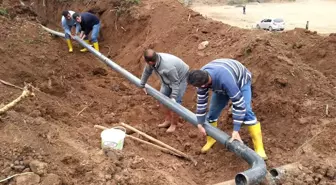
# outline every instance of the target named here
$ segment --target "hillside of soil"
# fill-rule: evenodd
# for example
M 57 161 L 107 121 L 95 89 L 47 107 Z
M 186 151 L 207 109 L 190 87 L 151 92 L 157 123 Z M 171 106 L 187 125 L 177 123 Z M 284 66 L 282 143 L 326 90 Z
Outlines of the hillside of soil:
M 158 51 L 170 53 L 180 57 L 193 69 L 199 68 L 214 59 L 227 57 L 236 59 L 246 65 L 253 74 L 253 108 L 262 125 L 265 148 L 269 158 L 266 165 L 270 168 L 298 161 L 303 164 L 302 172 L 287 179 L 284 184 L 335 184 L 336 128 L 336 65 L 334 57 L 336 53 L 336 36 L 321 37 L 315 33 L 299 29 L 282 33 L 273 33 L 262 31 L 244 30 L 202 17 L 199 13 L 187 9 L 175 0 L 142 0 L 139 5 L 126 5 L 117 0 L 87 0 L 81 1 L 45 0 L 0 0 L 0 6 L 8 12 L 0 17 L 0 78 L 21 87 L 30 82 L 35 88 L 35 96 L 24 100 L 13 109 L 0 116 L 0 179 L 18 173 L 32 171 L 36 174 L 18 177 L 3 183 L 14 185 L 40 184 L 127 185 L 145 184 L 168 185 L 196 185 L 213 184 L 232 179 L 236 173 L 248 169 L 248 164 L 217 143 L 208 154 L 200 154 L 200 148 L 205 144 L 205 138 L 201 137 L 193 126 L 181 119 L 179 127 L 174 133 L 168 134 L 156 126 L 163 121 L 163 114 L 157 107 L 158 102 L 146 95 L 134 85 L 95 58 L 91 53 L 79 53 L 80 46 L 74 42 L 75 52 L 69 54 L 64 40 L 50 35 L 39 26 L 40 23 L 60 31 L 61 12 L 65 9 L 80 11 L 90 11 L 99 16 L 102 22 L 100 41 L 101 52 L 123 67 L 139 77 L 144 66 L 142 55 L 144 49 L 153 48 Z M 126 139 L 122 153 L 112 154 L 108 158 L 100 149 L 100 131 L 92 128 L 96 124 L 112 127 L 120 122 L 125 122 L 170 145 L 194 157 L 198 162 L 197 167 L 187 161 L 164 153 L 135 141 Z M 0 108 L 21 94 L 21 90 L 0 84 Z M 195 89 L 189 86 L 184 99 L 184 106 L 194 112 L 196 103 Z M 229 134 L 232 130 L 231 115 L 225 109 L 220 120 L 220 128 Z M 241 137 L 252 147 L 246 127 L 241 130 Z M 204 41 L 209 41 L 209 46 L 203 50 L 198 50 L 198 44 Z M 153 75 L 149 83 L 159 89 L 158 79 Z M 36 166 L 41 168 L 40 172 L 36 172 Z

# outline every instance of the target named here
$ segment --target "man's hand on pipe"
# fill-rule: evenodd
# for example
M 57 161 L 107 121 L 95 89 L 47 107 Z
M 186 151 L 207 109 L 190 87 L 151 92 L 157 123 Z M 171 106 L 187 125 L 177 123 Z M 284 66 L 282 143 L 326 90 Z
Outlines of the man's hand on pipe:
M 233 140 L 237 140 L 241 142 L 242 144 L 243 142 L 238 131 L 233 131 L 232 133 L 232 137 L 229 142 L 232 142 Z
M 204 127 L 200 124 L 197 125 L 199 131 L 202 135 L 203 136 L 205 137 L 207 134 L 206 133 L 206 129 L 205 131 Z

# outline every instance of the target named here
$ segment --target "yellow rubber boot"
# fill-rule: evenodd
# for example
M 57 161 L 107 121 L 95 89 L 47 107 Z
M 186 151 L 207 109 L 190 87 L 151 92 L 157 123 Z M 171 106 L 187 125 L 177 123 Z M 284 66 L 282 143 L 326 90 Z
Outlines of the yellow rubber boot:
M 264 160 L 267 160 L 269 158 L 266 155 L 263 144 L 262 137 L 260 121 L 256 124 L 251 126 L 248 126 L 248 130 L 252 138 L 253 144 L 254 144 L 254 148 L 255 152 L 261 156 Z
M 202 147 L 201 151 L 202 153 L 206 153 L 216 142 L 216 140 L 209 136 L 207 136 L 207 143 Z M 213 125 L 211 126 L 217 127 L 217 121 L 210 124 Z
M 66 40 L 69 50 L 70 53 L 74 51 L 73 50 L 72 44 L 70 39 L 66 39 Z
M 79 51 L 83 52 L 87 52 L 88 51 L 87 48 L 84 48 Z M 90 40 L 83 40 L 88 44 L 90 44 L 89 41 Z
M 99 51 L 99 46 L 98 42 L 94 42 L 93 45 L 96 50 Z

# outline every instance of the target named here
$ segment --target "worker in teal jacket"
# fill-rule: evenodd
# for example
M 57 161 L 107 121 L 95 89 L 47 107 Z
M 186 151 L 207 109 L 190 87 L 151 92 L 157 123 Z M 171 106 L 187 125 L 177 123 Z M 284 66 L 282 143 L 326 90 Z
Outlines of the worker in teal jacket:
M 71 31 L 72 27 L 76 26 L 76 36 L 79 32 L 80 27 L 76 23 L 72 16 L 75 12 L 74 11 L 66 10 L 62 12 L 62 14 L 61 23 L 65 33 L 65 37 L 69 50 L 69 52 L 73 52 L 73 47 L 70 38 L 72 38 L 73 37 L 71 33 Z

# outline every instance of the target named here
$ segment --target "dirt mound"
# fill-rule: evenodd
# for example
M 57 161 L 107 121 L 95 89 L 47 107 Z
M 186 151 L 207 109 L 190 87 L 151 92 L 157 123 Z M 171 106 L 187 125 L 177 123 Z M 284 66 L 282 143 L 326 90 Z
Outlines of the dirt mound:
M 218 144 L 205 156 L 198 153 L 205 140 L 197 134 L 197 130 L 183 120 L 175 133 L 169 135 L 155 126 L 164 119 L 155 101 L 97 60 L 89 53 L 83 54 L 78 51 L 80 47 L 75 42 L 75 52 L 71 54 L 67 53 L 66 43 L 61 39 L 53 37 L 41 29 L 35 19 L 35 15 L 28 12 L 16 13 L 12 20 L 0 15 L 0 49 L 1 57 L 0 77 L 21 87 L 26 82 L 31 82 L 38 90 L 35 98 L 29 98 L 4 115 L 0 116 L 0 146 L 6 146 L 0 153 L 0 178 L 30 169 L 27 164 L 33 160 L 38 160 L 47 164 L 47 177 L 40 175 L 41 184 L 46 179 L 56 182 L 58 178 L 65 184 L 212 184 L 231 179 L 237 172 L 247 169 L 248 165 Z M 150 47 L 160 51 L 174 54 L 182 58 L 193 68 L 198 68 L 212 60 L 221 57 L 237 58 L 253 72 L 253 107 L 262 125 L 266 150 L 270 159 L 267 163 L 270 168 L 293 162 L 311 160 L 326 163 L 323 159 L 336 155 L 332 144 L 324 144 L 336 140 L 334 127 L 336 83 L 333 58 L 335 45 L 334 36 L 322 37 L 314 33 L 299 29 L 279 34 L 260 31 L 241 30 L 203 17 L 198 13 L 186 9 L 175 0 L 144 0 L 138 5 L 122 5 L 110 0 L 63 2 L 57 0 L 45 1 L 24 1 L 24 6 L 18 1 L 4 1 L 2 5 L 9 9 L 17 6 L 31 10 L 37 14 L 37 19 L 51 27 L 60 30 L 60 17 L 62 9 L 70 9 L 78 11 L 90 11 L 96 13 L 102 19 L 102 30 L 100 40 L 101 52 L 137 76 L 141 74 L 143 67 L 142 52 L 144 48 Z M 99 132 L 93 129 L 93 125 L 98 124 L 112 126 L 120 121 L 124 121 L 194 157 L 200 163 L 196 167 L 188 162 L 160 152 L 130 140 L 126 140 L 124 153 L 109 157 L 99 151 L 100 143 Z M 1 85 L 0 101 L 5 104 L 19 95 L 21 91 Z M 191 110 L 195 110 L 195 90 L 189 86 L 183 104 Z M 226 111 L 220 120 L 220 128 L 229 133 L 232 131 L 231 116 Z M 209 41 L 209 45 L 203 50 L 198 50 L 198 44 L 204 41 Z M 241 136 L 252 147 L 247 132 L 243 128 Z M 321 175 L 320 181 L 331 182 L 331 175 Z M 159 87 L 158 79 L 152 78 L 149 82 L 155 87 Z M 314 170 L 306 175 L 314 179 L 316 175 Z M 295 176 L 286 182 L 295 182 Z

